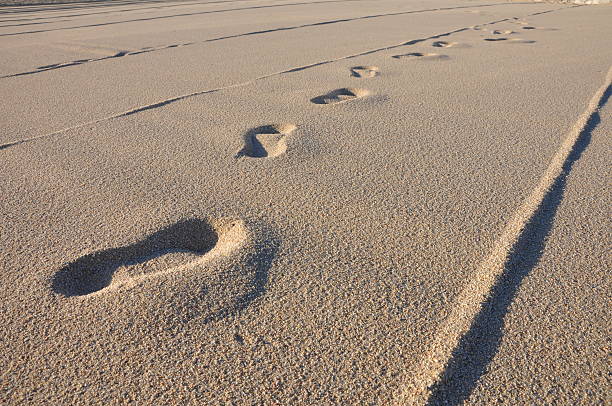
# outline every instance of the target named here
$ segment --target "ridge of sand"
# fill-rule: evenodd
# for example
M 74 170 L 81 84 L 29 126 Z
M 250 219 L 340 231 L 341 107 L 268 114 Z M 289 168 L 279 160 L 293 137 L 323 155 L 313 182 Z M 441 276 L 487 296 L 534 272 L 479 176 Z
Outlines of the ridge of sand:
M 551 188 L 559 177 L 564 172 L 564 168 L 582 133 L 586 129 L 589 122 L 598 112 L 610 88 L 612 80 L 612 66 L 606 76 L 603 85 L 596 91 L 584 112 L 578 119 L 560 146 L 537 186 L 517 211 L 496 243 L 492 252 L 480 265 L 456 300 L 452 312 L 440 327 L 437 337 L 416 371 L 410 371 L 407 375 L 409 380 L 396 399 L 396 404 L 418 405 L 428 403 L 432 386 L 438 382 L 451 359 L 462 337 L 466 335 L 494 286 L 502 277 L 506 269 L 506 263 L 513 248 L 526 226 L 539 208 Z

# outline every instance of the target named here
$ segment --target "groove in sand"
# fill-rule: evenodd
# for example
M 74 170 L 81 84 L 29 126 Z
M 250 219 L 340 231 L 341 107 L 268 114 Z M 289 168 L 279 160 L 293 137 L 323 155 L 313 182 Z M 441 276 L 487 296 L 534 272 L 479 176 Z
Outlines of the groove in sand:
M 557 151 L 537 186 L 526 199 L 505 228 L 490 254 L 479 266 L 466 286 L 458 296 L 448 318 L 441 323 L 438 335 L 416 370 L 406 372 L 407 380 L 393 403 L 397 405 L 423 405 L 429 403 L 432 387 L 441 379 L 461 340 L 469 331 L 496 283 L 503 277 L 506 263 L 514 246 L 521 236 L 526 226 L 540 207 L 547 193 L 563 173 L 565 165 L 576 145 L 582 132 L 586 129 L 591 118 L 598 113 L 605 99 L 609 95 L 612 78 L 612 66 L 606 76 L 604 84 L 598 89 L 590 101 L 586 110 L 577 120 Z

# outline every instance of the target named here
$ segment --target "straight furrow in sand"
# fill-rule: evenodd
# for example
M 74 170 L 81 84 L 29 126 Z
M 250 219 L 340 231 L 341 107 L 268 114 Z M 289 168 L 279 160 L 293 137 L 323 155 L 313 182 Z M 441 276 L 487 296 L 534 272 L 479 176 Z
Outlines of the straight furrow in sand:
M 580 137 L 592 130 L 594 118 L 598 118 L 599 111 L 610 95 L 612 78 L 612 66 L 607 74 L 604 84 L 598 89 L 590 101 L 586 110 L 578 119 L 560 146 L 537 186 L 514 215 L 497 241 L 492 252 L 480 265 L 465 288 L 459 295 L 448 318 L 442 322 L 435 340 L 415 371 L 410 371 L 406 374 L 407 380 L 395 400 L 396 405 L 422 405 L 435 403 L 431 397 L 444 397 L 439 392 L 445 384 L 440 382 L 446 374 L 448 368 L 455 355 L 466 357 L 464 353 L 458 355 L 463 338 L 469 336 L 485 306 L 494 289 L 507 275 L 509 261 L 517 244 L 538 212 L 549 208 L 543 206 L 555 185 L 564 177 L 571 168 L 573 156 L 579 148 Z

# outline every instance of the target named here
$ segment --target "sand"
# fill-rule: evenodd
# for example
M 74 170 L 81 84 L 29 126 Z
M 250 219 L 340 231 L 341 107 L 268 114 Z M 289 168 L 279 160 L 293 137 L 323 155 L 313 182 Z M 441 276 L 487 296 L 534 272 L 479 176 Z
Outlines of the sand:
M 501 404 L 603 404 L 609 391 L 609 162 L 612 6 L 455 0 L 245 1 L 138 2 L 6 7 L 0 10 L 0 196 L 1 404 L 369 404 L 478 405 Z

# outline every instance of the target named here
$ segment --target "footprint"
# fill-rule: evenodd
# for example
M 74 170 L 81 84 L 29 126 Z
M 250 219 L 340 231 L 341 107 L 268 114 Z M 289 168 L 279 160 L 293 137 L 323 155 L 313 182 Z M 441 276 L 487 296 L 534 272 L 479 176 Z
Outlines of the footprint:
M 100 251 L 84 256 L 70 263 L 55 274 L 53 281 L 53 291 L 68 297 L 96 295 L 133 287 L 148 279 L 171 273 L 178 273 L 206 263 L 218 257 L 228 255 L 242 245 L 247 238 L 248 232 L 243 222 L 235 219 L 220 219 L 213 221 L 194 219 L 182 221 L 153 233 L 143 240 L 127 246 Z
M 428 53 L 415 52 L 411 53 L 391 56 L 396 59 L 402 59 L 407 58 L 411 60 L 434 61 L 440 61 L 449 59 L 448 55 L 439 54 L 435 53 Z
M 530 30 L 549 31 L 556 31 L 559 29 L 555 28 L 538 27 L 532 26 L 523 26 L 522 29 L 526 30 Z
M 536 42 L 535 40 L 528 40 L 516 38 L 508 38 L 502 37 L 504 38 L 487 38 L 483 39 L 486 41 L 493 42 L 498 42 L 502 41 L 506 43 L 519 44 L 532 44 Z
M 529 25 L 529 23 L 527 21 L 516 18 L 515 17 L 515 21 L 510 21 L 513 23 L 520 25 Z
M 510 30 L 494 30 L 490 32 L 495 35 L 509 35 L 514 34 L 517 32 Z
M 327 94 L 315 97 L 310 101 L 315 104 L 336 104 L 345 102 L 349 101 L 366 96 L 370 93 L 366 89 L 353 88 L 343 88 L 332 91 Z
M 379 68 L 375 66 L 359 66 L 351 68 L 351 74 L 353 77 L 364 78 L 370 78 L 379 75 Z
M 238 158 L 244 156 L 255 158 L 275 157 L 284 153 L 287 150 L 286 137 L 292 133 L 297 127 L 292 124 L 276 124 L 272 125 L 258 127 L 251 130 L 245 135 L 245 144 L 241 151 L 235 156 Z
M 470 45 L 463 43 L 453 42 L 441 41 L 437 41 L 432 43 L 432 46 L 442 48 L 451 48 L 449 47 L 464 48 L 469 47 Z

